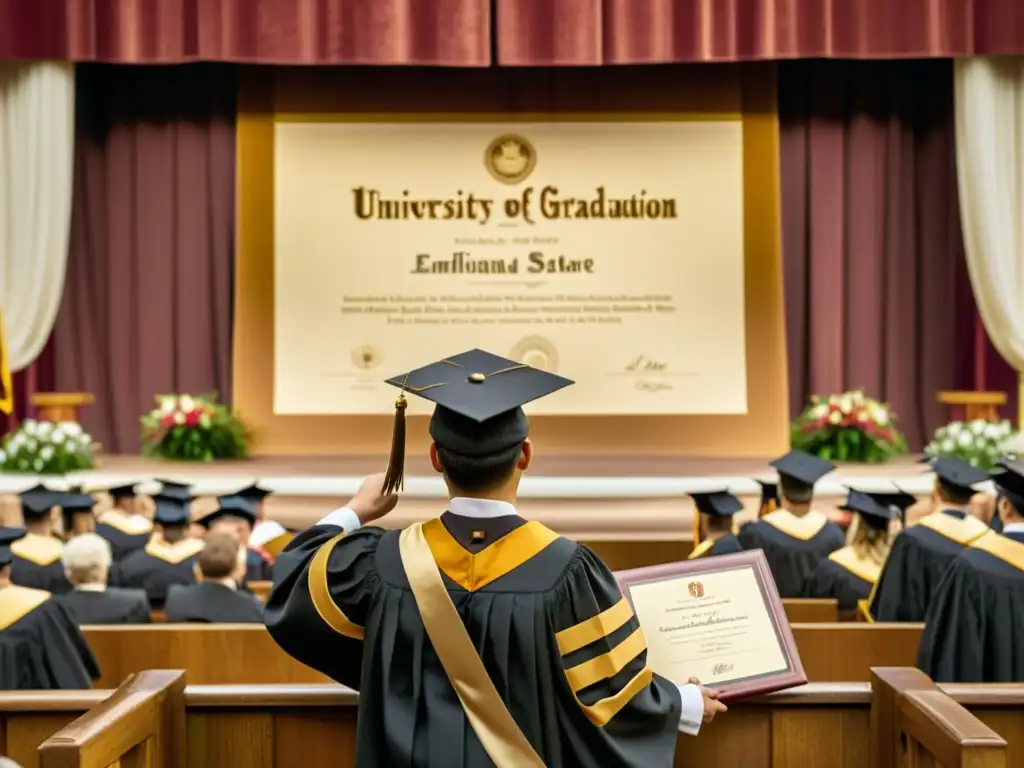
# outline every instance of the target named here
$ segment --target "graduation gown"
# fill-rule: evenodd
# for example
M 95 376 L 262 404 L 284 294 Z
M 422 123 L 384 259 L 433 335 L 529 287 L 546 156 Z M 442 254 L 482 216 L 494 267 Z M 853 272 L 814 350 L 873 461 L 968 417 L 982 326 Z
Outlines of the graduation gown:
M 737 553 L 744 551 L 739 539 L 733 534 L 729 533 L 715 540 L 710 539 L 706 539 L 694 548 L 687 559 L 694 559 L 713 556 Z
M 205 582 L 186 586 L 173 586 L 169 589 L 164 607 L 167 622 L 249 623 L 261 623 L 263 619 L 263 606 L 254 596 L 247 592 L 233 590 L 228 586 L 213 582 Z
M 804 589 L 808 580 L 820 563 L 827 559 L 828 555 L 844 546 L 845 536 L 840 528 L 819 512 L 811 511 L 801 517 L 797 517 L 787 510 L 781 509 L 767 515 L 759 521 L 751 523 L 741 528 L 738 539 L 745 550 L 763 549 L 781 598 L 804 598 Z
M 113 560 L 118 562 L 133 552 L 144 548 L 152 535 L 152 522 L 138 515 L 134 516 L 128 515 L 119 510 L 108 510 L 99 517 L 94 531 L 107 541 L 111 547 Z
M 516 516 L 475 519 L 446 514 L 423 525 L 423 533 L 441 573 L 442 580 L 491 680 L 519 728 L 548 768 L 668 768 L 672 763 L 681 708 L 680 690 L 646 666 L 646 647 L 635 616 L 606 566 L 586 548 Z M 474 732 L 426 634 L 400 558 L 398 532 L 366 527 L 347 535 L 337 526 L 319 525 L 299 534 L 275 562 L 276 581 L 265 612 L 266 625 L 277 643 L 292 656 L 360 692 L 356 761 L 357 767 L 400 766 L 407 768 L 483 768 L 493 765 Z M 474 547 L 468 526 L 485 532 L 485 542 Z
M 918 653 L 918 667 L 937 682 L 1003 683 L 1024 682 L 1024 534 L 1014 533 L 1005 536 L 990 531 L 976 540 L 955 558 L 937 588 L 926 615 L 924 631 Z
M 271 581 L 271 562 L 257 551 L 251 548 L 246 548 L 246 566 L 245 583 L 253 581 Z
M 150 622 L 150 607 L 148 598 L 144 590 L 110 587 L 102 591 L 74 590 L 61 596 L 60 601 L 67 607 L 76 623 L 80 625 L 109 624 L 137 624 Z
M 162 608 L 169 587 L 173 585 L 187 585 L 195 583 L 194 570 L 195 559 L 205 544 L 201 539 L 185 538 L 173 544 L 168 544 L 154 537 L 142 550 L 137 550 L 112 566 L 108 583 L 114 586 L 144 589 L 153 608 Z
M 0 589 L 0 690 L 71 689 L 88 689 L 100 673 L 94 657 L 83 636 L 65 607 L 48 592 L 15 586 Z
M 822 561 L 810 576 L 804 590 L 804 597 L 820 599 L 836 599 L 840 611 L 856 611 L 860 602 L 868 599 L 881 571 L 881 566 L 873 561 L 865 558 L 859 557 L 852 547 L 848 546 L 831 553 L 826 560 Z
M 895 539 L 889 555 L 870 598 L 868 612 L 870 620 L 884 622 L 923 622 L 930 600 L 945 572 L 953 560 L 966 546 L 989 530 L 987 525 L 973 516 L 952 509 L 932 513 L 922 518 L 918 524 L 904 530 Z
M 52 536 L 46 536 L 30 533 L 11 545 L 12 559 L 11 580 L 13 584 L 27 588 L 44 590 L 53 593 L 60 594 L 71 590 L 71 585 L 66 576 L 62 561 L 63 545 L 60 540 Z

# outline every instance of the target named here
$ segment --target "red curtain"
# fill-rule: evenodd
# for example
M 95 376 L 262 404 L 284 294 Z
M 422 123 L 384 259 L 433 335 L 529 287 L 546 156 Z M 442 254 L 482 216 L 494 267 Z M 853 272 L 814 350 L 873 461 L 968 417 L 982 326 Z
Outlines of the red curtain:
M 887 62 L 798 61 L 779 65 L 782 215 L 791 409 L 796 414 L 811 394 L 828 394 L 857 386 L 892 404 L 913 448 L 919 449 L 951 414 L 936 401 L 936 390 L 953 388 L 958 382 L 958 329 L 965 325 L 973 329 L 972 316 L 957 313 L 957 291 L 966 282 L 955 167 L 951 63 L 947 61 Z
M 830 58 L 879 59 L 941 57 L 1024 52 L 1024 4 L 1019 0 L 496 0 L 497 63 L 511 66 L 631 64 L 801 58 Z
M 55 59 L 128 63 L 176 63 L 201 60 L 285 64 L 338 64 L 483 66 L 490 65 L 490 2 L 479 0 L 0 0 L 0 59 Z
M 75 163 L 70 244 L 64 294 L 54 331 L 56 385 L 63 391 L 93 392 L 97 402 L 82 411 L 83 426 L 112 453 L 132 453 L 139 449 L 139 415 L 153 407 L 155 394 L 174 392 L 203 393 L 214 389 L 227 399 L 231 392 L 231 345 L 234 208 L 236 70 L 231 65 L 209 64 L 173 67 L 132 67 L 89 64 L 78 66 Z

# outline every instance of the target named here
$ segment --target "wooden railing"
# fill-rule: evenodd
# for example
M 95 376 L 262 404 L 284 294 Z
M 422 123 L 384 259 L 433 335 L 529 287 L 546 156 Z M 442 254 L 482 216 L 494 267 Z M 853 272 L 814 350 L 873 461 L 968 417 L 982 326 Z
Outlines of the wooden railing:
M 40 768 L 106 768 L 117 763 L 122 768 L 185 768 L 187 764 L 185 721 L 185 672 L 160 670 L 142 672 L 131 677 L 108 698 L 43 742 L 39 748 Z
M 1007 768 L 1007 744 L 1000 736 L 940 690 L 912 690 L 902 697 L 900 709 L 901 719 L 900 740 L 904 748 L 904 767 L 911 768 Z

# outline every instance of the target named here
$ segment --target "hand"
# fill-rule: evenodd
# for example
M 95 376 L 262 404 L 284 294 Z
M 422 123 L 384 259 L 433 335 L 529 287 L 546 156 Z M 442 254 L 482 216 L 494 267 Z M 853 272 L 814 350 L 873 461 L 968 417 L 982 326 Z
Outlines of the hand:
M 346 506 L 357 515 L 361 523 L 365 524 L 376 520 L 384 516 L 396 506 L 399 497 L 395 494 L 383 495 L 382 490 L 386 473 L 378 473 L 369 476 L 363 481 L 356 493 Z
M 703 722 L 710 722 L 714 719 L 715 715 L 721 712 L 723 713 L 728 711 L 727 705 L 718 700 L 719 692 L 701 686 L 697 678 L 689 678 L 691 683 L 699 686 L 703 700 Z

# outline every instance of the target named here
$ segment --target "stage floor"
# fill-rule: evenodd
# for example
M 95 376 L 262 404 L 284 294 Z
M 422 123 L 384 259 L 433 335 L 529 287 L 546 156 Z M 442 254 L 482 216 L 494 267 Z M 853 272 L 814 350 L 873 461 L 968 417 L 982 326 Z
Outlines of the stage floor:
M 626 456 L 539 457 L 522 483 L 519 506 L 523 515 L 540 521 L 563 534 L 590 541 L 685 541 L 691 539 L 692 505 L 687 493 L 728 488 L 745 502 L 741 519 L 755 516 L 761 492 L 755 478 L 770 480 L 776 476 L 765 460 Z M 267 503 L 268 514 L 286 526 L 304 527 L 349 499 L 365 475 L 385 468 L 385 456 L 341 457 L 263 457 L 245 461 L 198 464 L 156 461 L 134 456 L 104 456 L 98 469 L 68 478 L 96 486 L 161 478 L 191 483 L 200 497 L 195 506 L 197 514 L 213 508 L 213 495 L 230 492 L 255 479 L 276 492 Z M 818 506 L 831 517 L 851 486 L 865 491 L 901 489 L 920 496 L 930 493 L 934 477 L 911 456 L 885 465 L 843 465 L 817 485 Z M 385 522 L 397 527 L 435 516 L 444 510 L 447 493 L 440 476 L 433 472 L 425 459 L 410 458 L 402 501 Z M 0 475 L 0 493 L 12 494 L 33 484 L 35 477 Z

